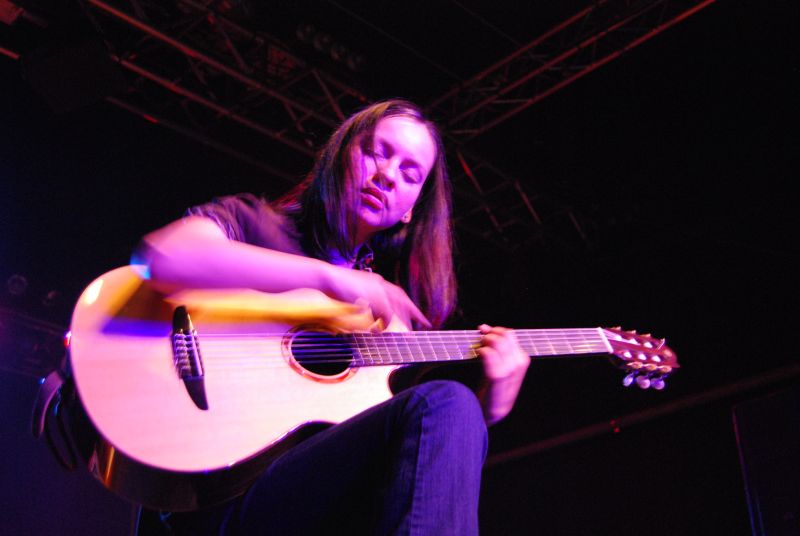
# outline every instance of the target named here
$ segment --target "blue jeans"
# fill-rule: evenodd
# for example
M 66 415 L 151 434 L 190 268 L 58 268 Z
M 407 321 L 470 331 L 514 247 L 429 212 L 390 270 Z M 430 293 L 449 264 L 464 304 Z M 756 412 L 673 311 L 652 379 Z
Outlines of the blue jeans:
M 279 457 L 243 496 L 214 511 L 172 515 L 167 521 L 178 534 L 274 534 L 279 535 L 340 533 L 350 534 L 466 536 L 478 534 L 478 505 L 481 471 L 487 448 L 487 433 L 481 409 L 473 392 L 458 382 L 437 380 L 421 384 L 401 392 L 389 400 L 314 436 Z

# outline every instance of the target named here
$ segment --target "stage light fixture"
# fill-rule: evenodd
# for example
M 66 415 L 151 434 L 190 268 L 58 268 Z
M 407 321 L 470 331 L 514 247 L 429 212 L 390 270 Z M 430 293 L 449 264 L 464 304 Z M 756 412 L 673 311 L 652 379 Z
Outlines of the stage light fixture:
M 0 0 L 0 21 L 8 25 L 13 25 L 23 12 L 24 9 L 7 0 Z

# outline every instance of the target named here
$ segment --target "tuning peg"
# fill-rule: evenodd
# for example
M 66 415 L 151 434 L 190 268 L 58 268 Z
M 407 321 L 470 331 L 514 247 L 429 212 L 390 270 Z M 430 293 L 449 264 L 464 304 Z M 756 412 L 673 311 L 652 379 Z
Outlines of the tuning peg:
M 651 380 L 646 376 L 638 375 L 635 380 L 638 386 L 642 389 L 646 389 L 650 387 L 651 385 Z
M 640 336 L 647 338 L 651 338 L 652 336 L 652 334 L 650 333 L 645 333 L 647 334 L 643 334 Z
M 659 390 L 663 390 L 665 387 L 665 381 L 661 378 L 655 378 L 651 380 L 651 387 L 654 389 Z
M 628 387 L 633 383 L 636 377 L 636 373 L 634 372 L 625 376 L 622 381 L 623 386 Z

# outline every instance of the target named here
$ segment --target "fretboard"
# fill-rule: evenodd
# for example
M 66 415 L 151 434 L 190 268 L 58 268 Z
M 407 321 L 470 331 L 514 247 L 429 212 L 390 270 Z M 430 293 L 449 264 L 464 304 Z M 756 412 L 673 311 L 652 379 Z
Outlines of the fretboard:
M 348 336 L 352 345 L 354 366 L 404 364 L 428 362 L 459 361 L 477 358 L 476 350 L 480 345 L 481 334 L 476 330 L 464 331 L 430 331 L 367 333 L 355 333 Z M 578 328 L 574 329 L 519 329 L 515 331 L 518 340 L 524 351 L 533 358 L 608 353 L 610 349 L 606 338 L 601 328 Z

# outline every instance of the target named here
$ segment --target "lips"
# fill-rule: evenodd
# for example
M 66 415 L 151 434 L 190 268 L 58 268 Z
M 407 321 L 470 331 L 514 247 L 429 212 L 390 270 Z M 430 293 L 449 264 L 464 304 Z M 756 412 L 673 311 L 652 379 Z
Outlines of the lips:
M 369 206 L 376 209 L 382 209 L 386 204 L 386 198 L 384 194 L 379 190 L 374 188 L 364 188 L 361 192 L 361 198 L 364 203 Z

